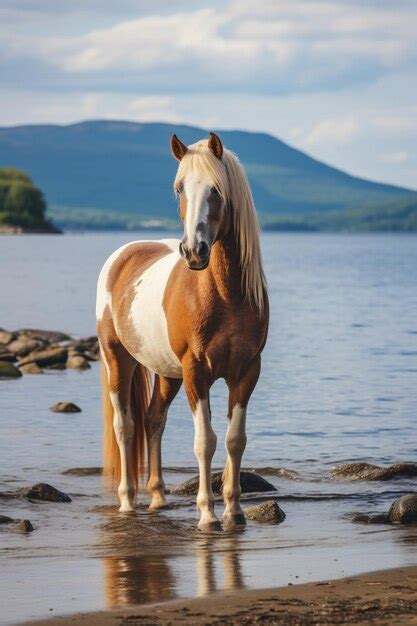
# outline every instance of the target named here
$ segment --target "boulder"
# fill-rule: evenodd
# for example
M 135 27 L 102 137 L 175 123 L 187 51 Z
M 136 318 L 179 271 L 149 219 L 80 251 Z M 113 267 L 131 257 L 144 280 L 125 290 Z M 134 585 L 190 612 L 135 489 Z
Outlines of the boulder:
M 29 363 L 27 364 L 19 367 L 20 371 L 24 374 L 43 374 L 43 370 L 35 363 Z
M 299 479 L 299 475 L 296 471 L 281 467 L 273 467 L 268 466 L 264 467 L 258 467 L 254 469 L 248 470 L 249 471 L 256 472 L 261 475 L 265 475 L 281 477 L 286 479 L 295 480 Z
M 384 513 L 379 513 L 381 514 L 376 514 L 372 515 L 368 514 L 355 514 L 351 520 L 356 523 L 375 524 L 384 524 L 389 523 L 388 514 Z
M 330 473 L 332 477 L 337 479 L 358 480 L 368 480 L 373 481 L 394 479 L 398 477 L 412 477 L 417 476 L 417 464 L 411 463 L 400 463 L 387 467 L 383 467 L 364 462 L 358 462 L 360 463 L 343 464 L 332 469 Z
M 3 378 L 18 378 L 22 376 L 22 374 L 20 370 L 14 365 L 11 362 L 7 361 L 0 361 L 0 379 Z
M 19 365 L 24 365 L 35 362 L 40 366 L 49 366 L 53 364 L 60 363 L 66 364 L 67 357 L 68 353 L 66 348 L 58 347 L 51 347 L 35 352 L 31 353 L 19 361 Z
M 25 488 L 20 491 L 21 496 L 30 500 L 35 500 L 53 502 L 59 502 L 68 503 L 72 501 L 70 497 L 66 493 L 62 492 L 50 485 L 45 483 L 39 483 L 32 486 Z
M 45 343 L 41 341 L 27 337 L 20 337 L 12 341 L 7 345 L 7 350 L 17 356 L 23 357 L 27 355 L 40 349 L 45 347 Z
M 252 520 L 261 522 L 278 523 L 282 522 L 286 516 L 283 510 L 279 506 L 277 502 L 273 500 L 269 500 L 253 506 L 247 507 L 244 511 L 246 518 Z
M 70 353 L 68 358 L 66 364 L 67 369 L 71 369 L 82 370 L 90 369 L 90 365 L 85 357 L 76 353 Z
M 44 366 L 46 370 L 61 371 L 66 370 L 66 362 L 61 362 L 63 363 L 55 363 L 48 365 Z
M 394 501 L 389 510 L 388 517 L 389 522 L 396 524 L 408 524 L 417 522 L 417 494 L 409 494 L 401 497 Z
M 0 525 L 13 523 L 15 520 L 9 517 L 4 515 L 0 515 Z
M 56 413 L 77 413 L 81 412 L 81 408 L 79 407 L 75 404 L 71 402 L 63 401 L 61 401 L 50 407 L 50 410 Z
M 276 491 L 276 488 L 262 477 L 254 472 L 248 471 L 241 471 L 240 476 L 240 484 L 242 493 L 265 492 Z M 199 477 L 196 476 L 169 491 L 171 493 L 177 495 L 196 495 L 198 491 L 199 481 Z M 212 487 L 214 495 L 220 495 L 222 492 L 222 473 L 219 472 L 212 475 Z

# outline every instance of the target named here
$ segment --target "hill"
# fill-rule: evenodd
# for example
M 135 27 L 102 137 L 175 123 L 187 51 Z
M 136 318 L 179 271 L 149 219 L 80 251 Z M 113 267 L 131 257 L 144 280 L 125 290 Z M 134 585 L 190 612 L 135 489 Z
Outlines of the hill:
M 41 190 L 35 186 L 29 176 L 24 172 L 15 168 L 0 168 L 0 232 L 59 232 L 46 217 L 46 204 Z
M 49 203 L 55 207 L 54 215 L 61 215 L 64 222 L 72 219 L 82 225 L 120 222 L 124 224 L 137 221 L 139 217 L 176 219 L 176 205 L 171 188 L 176 166 L 169 152 L 169 137 L 175 131 L 185 143 L 191 143 L 207 135 L 207 131 L 200 128 L 159 123 L 135 123 L 119 121 L 92 121 L 64 126 L 49 125 L 0 128 L 0 164 L 24 168 L 42 186 Z M 314 159 L 267 134 L 238 131 L 218 131 L 225 145 L 239 155 L 248 173 L 259 212 L 271 216 L 304 216 L 360 209 L 389 202 L 394 202 L 411 194 L 410 190 L 369 181 L 351 176 Z

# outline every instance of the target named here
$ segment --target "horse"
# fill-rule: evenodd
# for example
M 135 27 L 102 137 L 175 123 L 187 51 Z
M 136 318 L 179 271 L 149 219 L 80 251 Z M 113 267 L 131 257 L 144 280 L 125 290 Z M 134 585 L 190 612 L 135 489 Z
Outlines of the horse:
M 104 264 L 98 279 L 96 313 L 101 358 L 104 413 L 104 474 L 112 484 L 117 484 L 121 512 L 134 511 L 139 478 L 144 473 L 147 450 L 147 490 L 151 500 L 149 509 L 154 511 L 167 506 L 161 463 L 161 441 L 170 405 L 183 383 L 193 418 L 195 431 L 194 450 L 199 465 L 199 482 L 197 505 L 200 512 L 198 528 L 204 530 L 219 530 L 221 526 L 215 512 L 211 478 L 211 465 L 217 441 L 211 422 L 209 392 L 213 382 L 222 377 L 228 386 L 228 424 L 225 442 L 227 458 L 223 474 L 223 495 L 225 506 L 222 521 L 226 528 L 245 524 L 245 517 L 240 505 L 240 476 L 241 460 L 247 441 L 245 429 L 247 406 L 260 374 L 261 354 L 267 339 L 269 314 L 267 287 L 261 259 L 259 222 L 247 177 L 236 155 L 224 147 L 219 136 L 211 132 L 209 137 L 187 147 L 175 134 L 171 138 L 171 151 L 178 163 L 174 186 L 184 230 L 183 239 L 141 240 L 126 244 L 114 252 Z

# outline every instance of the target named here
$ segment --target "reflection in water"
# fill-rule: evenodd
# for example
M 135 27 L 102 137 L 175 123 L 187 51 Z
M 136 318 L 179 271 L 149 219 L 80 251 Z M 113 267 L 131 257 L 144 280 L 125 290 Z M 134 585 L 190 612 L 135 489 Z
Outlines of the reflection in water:
M 240 560 L 239 547 L 239 538 L 234 534 L 221 539 L 221 558 L 224 582 L 222 586 L 219 586 L 219 580 L 221 572 L 216 572 L 215 562 L 216 546 L 216 542 L 210 537 L 205 537 L 197 542 L 196 550 L 197 558 L 197 595 L 202 596 L 221 590 L 236 590 L 244 587 Z
M 145 555 L 141 557 L 113 558 L 103 559 L 104 573 L 104 583 L 106 603 L 107 608 L 114 608 L 128 605 L 171 600 L 176 597 L 174 579 L 167 559 L 159 556 L 153 558 Z
M 173 520 L 164 515 L 147 515 L 141 514 L 126 516 L 105 510 L 106 523 L 102 526 L 101 543 L 105 599 L 107 608 L 114 608 L 128 605 L 171 600 L 177 597 L 178 582 L 172 568 L 172 562 L 179 553 L 179 544 L 182 555 L 196 556 L 196 570 L 195 591 L 196 595 L 203 596 L 222 589 L 233 590 L 244 587 L 240 559 L 241 548 L 239 535 L 232 533 L 225 535 L 217 533 L 203 535 L 197 531 L 190 532 L 190 519 Z

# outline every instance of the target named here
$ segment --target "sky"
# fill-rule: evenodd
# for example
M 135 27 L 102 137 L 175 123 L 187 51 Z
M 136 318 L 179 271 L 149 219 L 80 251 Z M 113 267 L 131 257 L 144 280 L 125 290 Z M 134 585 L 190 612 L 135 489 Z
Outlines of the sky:
M 0 126 L 34 123 L 69 123 L 89 119 L 123 119 L 137 121 L 163 121 L 201 126 L 207 129 L 239 129 L 268 132 L 322 161 L 363 177 L 417 189 L 417 0 L 214 0 L 210 2 L 192 0 L 0 0 Z

